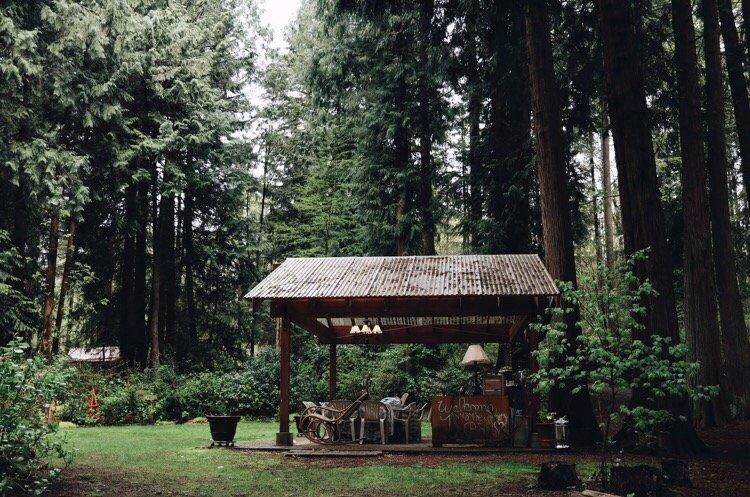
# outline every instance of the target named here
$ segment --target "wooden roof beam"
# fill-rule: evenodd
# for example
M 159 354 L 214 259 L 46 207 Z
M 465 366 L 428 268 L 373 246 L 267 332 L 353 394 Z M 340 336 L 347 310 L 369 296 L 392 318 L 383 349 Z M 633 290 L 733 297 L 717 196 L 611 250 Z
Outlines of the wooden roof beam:
M 321 323 L 316 319 L 308 316 L 300 315 L 291 311 L 288 315 L 291 321 L 317 337 L 321 343 L 336 343 L 336 337 L 333 330 Z
M 517 334 L 525 329 L 528 325 L 532 318 L 528 315 L 521 315 L 515 317 L 515 321 L 511 326 L 508 334 L 509 336 L 507 341 L 512 342 Z

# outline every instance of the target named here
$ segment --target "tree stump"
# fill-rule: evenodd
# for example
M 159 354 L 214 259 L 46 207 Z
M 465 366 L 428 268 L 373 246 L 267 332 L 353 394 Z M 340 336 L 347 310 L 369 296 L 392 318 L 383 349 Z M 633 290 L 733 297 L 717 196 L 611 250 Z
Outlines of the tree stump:
M 689 467 L 686 461 L 678 459 L 664 459 L 661 464 L 666 481 L 669 485 L 693 488 L 693 485 L 689 475 Z
M 547 490 L 563 490 L 573 488 L 580 488 L 581 482 L 577 475 L 576 464 L 559 461 L 544 462 L 540 469 L 538 480 L 538 485 L 540 489 Z
M 643 464 L 644 465 L 626 466 L 615 466 L 611 468 L 610 477 L 610 486 L 609 490 L 617 494 L 624 495 L 628 495 L 632 494 L 635 497 L 667 497 L 673 495 L 671 491 L 667 488 L 665 478 L 663 472 L 658 468 Z

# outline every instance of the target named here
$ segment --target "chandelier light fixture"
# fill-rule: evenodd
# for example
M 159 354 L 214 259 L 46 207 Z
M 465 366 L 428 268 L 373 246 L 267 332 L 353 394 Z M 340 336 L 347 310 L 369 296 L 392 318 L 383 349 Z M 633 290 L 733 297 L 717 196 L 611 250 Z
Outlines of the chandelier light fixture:
M 361 328 L 355 324 L 352 325 L 349 333 L 351 334 L 382 335 L 382 330 L 380 326 L 376 323 L 371 329 L 370 324 L 370 320 L 367 318 Z

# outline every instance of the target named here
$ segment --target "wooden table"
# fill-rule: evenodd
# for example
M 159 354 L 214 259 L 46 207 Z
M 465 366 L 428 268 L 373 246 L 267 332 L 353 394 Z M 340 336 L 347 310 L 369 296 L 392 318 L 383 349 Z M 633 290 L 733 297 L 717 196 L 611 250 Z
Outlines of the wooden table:
M 432 399 L 431 423 L 432 427 L 432 445 L 439 448 L 444 444 L 468 444 L 484 446 L 501 446 L 506 445 L 510 442 L 509 429 L 509 404 L 507 396 L 471 396 L 458 395 L 454 396 L 437 396 Z

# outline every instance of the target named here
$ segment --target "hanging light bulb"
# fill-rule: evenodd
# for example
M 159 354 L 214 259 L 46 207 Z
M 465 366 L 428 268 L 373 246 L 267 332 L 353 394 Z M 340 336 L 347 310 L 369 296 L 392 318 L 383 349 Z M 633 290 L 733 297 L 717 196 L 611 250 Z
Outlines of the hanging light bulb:
M 361 332 L 359 327 L 357 325 L 353 325 L 350 330 L 350 334 L 358 334 Z
M 375 334 L 382 334 L 382 330 L 378 323 L 372 329 L 372 333 Z
M 366 322 L 362 327 L 361 330 L 362 333 L 367 334 L 371 334 L 372 332 L 372 331 Z

